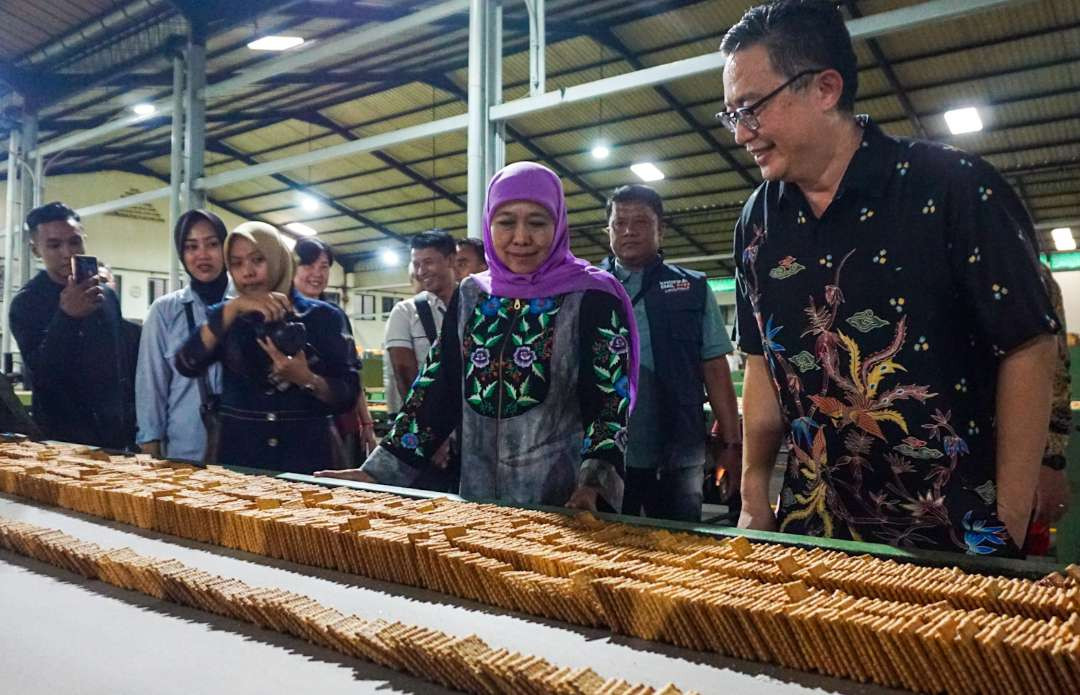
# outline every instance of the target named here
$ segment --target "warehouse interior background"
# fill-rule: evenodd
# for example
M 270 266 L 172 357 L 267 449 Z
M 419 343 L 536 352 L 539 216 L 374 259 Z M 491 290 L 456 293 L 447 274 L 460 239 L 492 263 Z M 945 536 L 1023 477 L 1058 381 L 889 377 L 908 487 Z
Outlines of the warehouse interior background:
M 271 222 L 293 237 L 314 233 L 333 247 L 340 261 L 330 282 L 352 319 L 360 346 L 380 349 L 384 316 L 396 297 L 407 296 L 408 238 L 435 227 L 459 236 L 478 235 L 484 182 L 504 162 L 535 159 L 558 171 L 566 187 L 574 252 L 595 262 L 607 254 L 603 200 L 616 186 L 662 176 L 651 183 L 665 197 L 666 256 L 708 273 L 722 305 L 733 304 L 730 259 L 734 221 L 761 174 L 713 115 L 724 107 L 718 41 L 751 3 L 747 0 L 428 0 L 250 0 L 241 3 L 186 0 L 9 0 L 0 3 L 0 126 L 5 300 L 35 271 L 20 221 L 35 202 L 60 199 L 81 211 L 88 236 L 87 248 L 119 276 L 123 312 L 128 319 L 142 320 L 151 301 L 178 282 L 170 224 L 180 210 L 204 203 L 233 226 L 246 218 Z M 890 133 L 942 141 L 989 159 L 1018 191 L 1036 222 L 1043 251 L 1063 289 L 1070 328 L 1080 325 L 1080 117 L 1080 0 L 843 0 L 861 67 L 857 112 L 868 113 Z M 966 132 L 952 120 L 974 108 L 982 128 Z

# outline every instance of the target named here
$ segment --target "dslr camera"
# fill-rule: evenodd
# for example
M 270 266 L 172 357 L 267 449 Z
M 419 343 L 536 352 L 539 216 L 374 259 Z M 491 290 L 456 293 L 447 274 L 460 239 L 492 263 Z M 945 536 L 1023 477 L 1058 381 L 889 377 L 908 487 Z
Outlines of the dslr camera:
M 306 327 L 302 322 L 286 320 L 272 322 L 258 321 L 254 326 L 254 332 L 257 338 L 261 339 L 268 338 L 280 352 L 288 356 L 294 356 L 303 349 L 307 341 Z

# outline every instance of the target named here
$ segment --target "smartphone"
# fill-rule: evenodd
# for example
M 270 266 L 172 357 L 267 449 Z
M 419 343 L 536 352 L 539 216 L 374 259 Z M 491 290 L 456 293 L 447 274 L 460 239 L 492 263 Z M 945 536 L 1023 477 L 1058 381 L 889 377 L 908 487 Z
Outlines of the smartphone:
M 90 278 L 98 276 L 98 262 L 96 256 L 82 255 L 76 255 L 71 258 L 71 270 L 76 284 L 81 284 Z

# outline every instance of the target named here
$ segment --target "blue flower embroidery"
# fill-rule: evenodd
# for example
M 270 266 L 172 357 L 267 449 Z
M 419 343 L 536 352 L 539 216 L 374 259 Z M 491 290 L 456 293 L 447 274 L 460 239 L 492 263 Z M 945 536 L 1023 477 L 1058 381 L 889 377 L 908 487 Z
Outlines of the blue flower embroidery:
M 968 553 L 979 555 L 990 554 L 994 552 L 994 546 L 1001 546 L 1005 545 L 1004 535 L 1007 533 L 1003 525 L 995 526 L 986 526 L 986 520 L 972 521 L 972 512 L 970 509 L 965 515 L 963 521 L 964 537 Z
M 618 395 L 622 398 L 628 397 L 629 379 L 624 375 L 617 380 L 614 384 L 613 387 L 617 395 Z
M 491 317 L 495 316 L 499 311 L 501 307 L 501 299 L 497 297 L 490 297 L 482 303 L 480 309 L 484 316 Z
M 591 438 L 586 436 L 583 440 L 582 445 L 582 454 L 587 453 L 590 449 L 592 445 L 592 441 Z
M 401 439 L 402 446 L 411 450 L 417 449 L 420 443 L 419 437 L 415 434 L 410 432 L 403 435 Z
M 529 301 L 529 312 L 532 314 L 539 314 L 549 311 L 555 307 L 555 300 L 552 298 L 536 298 Z

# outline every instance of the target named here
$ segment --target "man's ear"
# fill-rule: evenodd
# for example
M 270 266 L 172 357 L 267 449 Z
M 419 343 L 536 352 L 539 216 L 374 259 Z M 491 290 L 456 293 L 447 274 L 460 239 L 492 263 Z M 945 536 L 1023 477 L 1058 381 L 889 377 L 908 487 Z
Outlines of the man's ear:
M 36 233 L 32 232 L 29 238 L 29 245 L 30 249 L 34 256 L 40 259 L 41 255 L 38 248 L 36 237 Z
M 837 70 L 826 70 L 817 77 L 814 86 L 825 110 L 829 110 L 835 107 L 839 102 L 842 96 L 844 84 L 843 78 Z

